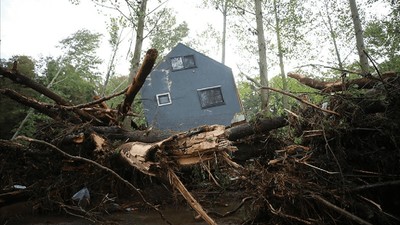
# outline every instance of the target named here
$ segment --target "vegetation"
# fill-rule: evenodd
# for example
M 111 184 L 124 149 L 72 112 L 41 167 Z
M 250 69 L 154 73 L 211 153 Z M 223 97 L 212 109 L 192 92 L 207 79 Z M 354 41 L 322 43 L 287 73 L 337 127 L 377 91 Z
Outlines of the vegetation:
M 225 139 L 227 144 L 250 148 L 233 155 L 245 168 L 240 175 L 219 166 L 217 158 L 213 165 L 200 165 L 194 170 L 182 171 L 189 174 L 186 183 L 214 181 L 226 192 L 232 185 L 250 195 L 253 214 L 249 223 L 266 222 L 277 224 L 284 222 L 312 224 L 319 219 L 321 224 L 354 223 L 397 224 L 399 214 L 395 210 L 399 202 L 387 203 L 388 193 L 393 193 L 391 188 L 398 186 L 400 138 L 398 132 L 400 125 L 399 107 L 400 37 L 400 2 L 385 0 L 304 0 L 257 0 L 251 1 L 217 0 L 203 0 L 202 9 L 212 8 L 222 13 L 222 31 L 210 25 L 205 29 L 194 34 L 195 27 L 190 27 L 186 21 L 179 22 L 175 11 L 160 1 L 151 0 L 133 1 L 91 0 L 103 12 L 112 10 L 115 15 L 109 17 L 108 34 L 99 34 L 83 28 L 61 40 L 58 47 L 61 53 L 35 59 L 30 56 L 20 55 L 1 60 L 1 67 L 13 71 L 17 61 L 19 72 L 51 90 L 71 103 L 52 109 L 53 101 L 4 77 L 0 77 L 0 144 L 19 135 L 33 136 L 46 140 L 51 136 L 63 149 L 86 154 L 105 166 L 113 167 L 126 178 L 132 181 L 140 180 L 141 185 L 149 185 L 137 170 L 127 169 L 118 160 L 115 153 L 120 142 L 110 143 L 104 138 L 104 144 L 113 154 L 100 152 L 96 139 L 82 145 L 74 140 L 73 144 L 64 144 L 71 132 L 86 135 L 95 129 L 93 117 L 71 126 L 61 120 L 53 124 L 50 118 L 16 102 L 4 94 L 8 89 L 41 101 L 51 110 L 61 110 L 123 91 L 138 71 L 144 48 L 150 47 L 158 49 L 158 61 L 179 42 L 183 42 L 201 52 L 215 54 L 222 50 L 222 64 L 235 54 L 240 60 L 236 68 L 241 72 L 236 74 L 237 87 L 252 136 L 233 140 Z M 57 169 L 49 171 L 52 181 L 61 181 L 48 188 L 54 190 L 57 185 L 63 186 L 48 205 L 58 202 L 62 207 L 68 183 L 75 179 L 68 169 L 80 166 L 65 167 L 61 156 L 53 157 L 41 153 L 41 162 L 57 161 L 50 165 Z M 141 138 L 148 137 L 152 127 L 147 128 L 139 93 L 132 106 L 131 116 L 124 124 L 125 128 L 136 125 Z M 11 158 L 28 158 L 38 150 L 37 143 L 24 154 L 21 145 L 11 145 L 10 149 L 20 149 L 10 154 L 1 152 L 0 162 L 9 167 Z M 132 43 L 125 52 L 130 65 L 125 74 L 116 74 L 114 66 L 122 44 Z M 115 117 L 105 123 L 104 127 L 120 124 L 120 111 L 116 110 L 124 100 L 123 95 L 105 101 Z M 278 131 L 258 132 L 266 118 L 282 118 L 284 129 Z M 100 60 L 98 51 L 103 39 L 107 39 L 111 52 L 108 63 Z M 188 146 L 172 138 L 163 144 L 166 152 L 180 144 L 181 150 Z M 83 163 L 87 168 L 83 173 L 89 177 L 108 177 Z M 106 188 L 120 193 L 120 182 L 110 177 Z M 166 155 L 153 154 L 144 160 L 153 162 Z M 370 9 L 378 5 L 388 12 L 379 14 Z M 326 199 L 343 208 L 338 214 Z M 210 143 L 216 140 L 211 138 L 194 144 Z M 387 186 L 388 192 L 377 190 L 380 185 Z M 289 71 L 299 76 L 292 78 L 286 77 Z M 173 163 L 159 161 L 172 167 L 180 167 Z M 160 145 L 147 148 L 159 151 Z M 126 33 L 130 34 L 131 40 L 125 40 Z M 102 193 L 101 187 L 96 187 L 97 193 Z M 104 72 L 101 64 L 108 64 Z M 39 168 L 48 166 L 38 162 Z M 365 196 L 358 195 L 365 188 Z M 76 5 L 80 0 L 69 0 Z M 58 171 L 68 174 L 63 178 Z M 25 174 L 24 179 L 34 179 Z M 328 208 L 320 208 L 318 202 Z M 392 197 L 399 200 L 398 193 Z M 240 156 L 244 152 L 251 156 Z M 29 176 L 36 170 L 30 169 Z M 79 178 L 83 184 L 85 178 Z

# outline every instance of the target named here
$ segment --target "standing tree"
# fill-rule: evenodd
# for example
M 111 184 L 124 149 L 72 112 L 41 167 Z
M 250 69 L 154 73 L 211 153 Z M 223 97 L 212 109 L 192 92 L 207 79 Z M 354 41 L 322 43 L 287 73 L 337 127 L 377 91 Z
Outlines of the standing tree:
M 120 20 L 116 18 L 111 18 L 110 21 L 109 30 L 110 40 L 109 38 L 109 43 L 112 49 L 111 57 L 110 58 L 107 69 L 106 74 L 105 80 L 103 85 L 101 94 L 103 97 L 106 93 L 107 86 L 110 78 L 113 75 L 115 71 L 115 65 L 114 65 L 116 58 L 117 53 L 119 49 L 119 47 L 122 41 L 123 26 L 121 26 L 117 23 L 121 23 L 121 20 Z
M 144 31 L 146 15 L 147 11 L 146 12 L 147 6 L 147 0 L 143 0 L 138 2 L 140 6 L 138 11 L 137 9 L 132 7 L 136 12 L 137 18 L 137 23 L 132 23 L 133 26 L 137 25 L 136 26 L 136 33 L 135 46 L 134 50 L 133 57 L 130 63 L 131 65 L 129 76 L 129 81 L 132 81 L 139 67 L 140 60 L 142 49 L 144 37 Z M 128 0 L 127 2 L 128 6 L 132 6 L 131 5 Z M 136 18 L 131 16 L 129 20 L 134 20 L 132 19 Z
M 260 75 L 261 85 L 268 87 L 268 75 L 267 64 L 266 47 L 266 43 L 264 35 L 263 13 L 262 10 L 261 4 L 261 0 L 255 0 L 255 12 L 256 16 L 257 32 L 258 47 L 259 57 L 259 69 Z M 269 93 L 267 89 L 261 89 L 261 108 L 267 112 L 268 112 L 268 109 Z
M 276 0 L 273 0 L 273 5 L 275 21 L 275 29 L 277 41 L 278 55 L 279 59 L 279 63 L 282 81 L 284 91 L 287 91 L 287 81 L 284 67 L 283 56 L 283 52 L 281 38 L 281 27 L 280 20 L 278 16 L 278 9 Z M 283 95 L 283 108 L 288 108 L 288 104 L 287 97 L 286 95 Z
M 225 64 L 226 50 L 226 44 L 227 24 L 227 17 L 229 13 L 234 7 L 234 2 L 231 0 L 204 0 L 204 4 L 207 6 L 210 5 L 221 12 L 223 18 L 222 35 L 221 42 L 222 54 L 221 59 L 221 63 Z
M 363 74 L 366 75 L 368 74 L 369 66 L 368 59 L 364 51 L 365 51 L 365 47 L 364 43 L 363 32 L 360 18 L 357 7 L 356 0 L 349 0 L 350 7 L 352 16 L 355 34 L 356 40 L 357 49 L 359 57 L 361 69 Z
M 326 18 L 326 22 L 321 14 L 321 17 L 325 26 L 328 30 L 334 47 L 335 54 L 337 59 L 337 64 L 338 62 L 339 69 L 343 70 L 343 63 L 341 58 L 340 53 L 337 42 L 337 32 L 334 27 L 333 25 L 331 13 L 329 10 L 332 7 L 334 7 L 334 4 L 329 4 L 332 2 L 330 1 L 325 1 L 324 3 L 324 7 Z

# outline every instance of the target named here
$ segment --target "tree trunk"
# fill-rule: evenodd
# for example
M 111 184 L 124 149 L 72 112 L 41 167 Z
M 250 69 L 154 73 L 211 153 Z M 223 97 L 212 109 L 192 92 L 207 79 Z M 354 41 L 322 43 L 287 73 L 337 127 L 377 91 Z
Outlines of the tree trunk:
M 331 36 L 335 51 L 335 52 L 338 62 L 339 69 L 343 70 L 343 66 L 340 55 L 337 44 L 336 39 L 336 34 L 333 28 L 332 22 L 331 19 L 330 14 L 328 11 L 328 2 L 325 2 L 325 7 L 327 18 L 327 24 L 325 24 L 329 30 L 330 36 Z
M 368 74 L 369 65 L 368 63 L 368 59 L 365 53 L 364 54 L 365 47 L 363 37 L 363 32 L 361 23 L 356 2 L 356 0 L 349 0 L 352 17 L 354 26 L 356 41 L 357 48 L 360 60 L 360 64 L 362 71 L 364 75 Z
M 261 5 L 261 0 L 255 0 L 255 11 L 256 15 L 257 31 L 258 44 L 259 54 L 259 68 L 261 81 L 261 85 L 265 87 L 268 87 L 268 77 L 267 66 L 266 47 L 263 24 L 263 15 Z M 261 90 L 261 100 L 262 104 L 261 107 L 264 111 L 268 111 L 269 93 L 267 89 L 263 89 L 265 90 Z
M 115 68 L 114 64 L 115 58 L 119 48 L 120 43 L 121 45 L 121 39 L 123 30 L 122 28 L 117 38 L 116 42 L 114 46 L 112 46 L 113 50 L 109 63 L 106 75 L 106 78 L 104 83 L 102 93 L 101 95 L 103 98 L 106 94 L 106 89 L 110 78 L 113 73 L 114 75 L 114 68 Z
M 136 30 L 136 36 L 134 53 L 133 57 L 131 61 L 131 65 L 129 77 L 129 81 L 131 82 L 136 74 L 138 70 L 140 61 L 141 53 L 142 49 L 144 28 L 146 14 L 147 4 L 147 0 L 142 0 L 141 2 L 140 9 L 138 13 L 138 20 Z
M 274 7 L 275 22 L 276 24 L 275 28 L 276 30 L 277 42 L 279 61 L 280 69 L 283 87 L 283 90 L 287 92 L 287 82 L 286 75 L 284 67 L 283 57 L 283 53 L 281 39 L 281 35 L 280 22 L 278 17 L 277 6 L 276 0 L 273 1 Z M 284 109 L 288 109 L 288 99 L 286 95 L 283 95 L 282 97 L 283 103 L 283 107 Z
M 223 4 L 222 12 L 223 16 L 223 23 L 222 40 L 222 56 L 221 63 L 224 64 L 225 64 L 225 60 L 226 42 L 226 23 L 227 17 L 228 3 L 227 1 L 229 0 L 225 0 Z

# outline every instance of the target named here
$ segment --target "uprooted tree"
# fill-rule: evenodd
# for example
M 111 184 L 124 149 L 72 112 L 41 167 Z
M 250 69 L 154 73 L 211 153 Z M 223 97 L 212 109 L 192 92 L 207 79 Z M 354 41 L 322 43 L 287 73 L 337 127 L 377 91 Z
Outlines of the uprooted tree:
M 399 222 L 398 215 L 392 209 L 397 203 L 388 204 L 383 200 L 389 197 L 376 198 L 376 194 L 399 186 L 399 151 L 400 136 L 395 131 L 399 130 L 400 83 L 397 73 L 387 73 L 377 77 L 372 76 L 341 83 L 331 83 L 314 80 L 298 74 L 287 75 L 306 85 L 332 94 L 323 107 L 310 102 L 305 98 L 272 88 L 262 87 L 294 98 L 300 102 L 299 106 L 287 111 L 289 115 L 275 118 L 260 118 L 252 122 L 229 127 L 217 125 L 206 125 L 181 133 L 158 131 L 154 129 L 129 131 L 120 126 L 124 118 L 133 114 L 131 106 L 146 77 L 151 71 L 157 56 L 156 49 L 150 49 L 131 84 L 123 91 L 103 98 L 97 97 L 91 102 L 74 105 L 47 88 L 19 73 L 17 63 L 10 69 L 0 68 L 1 75 L 36 91 L 54 101 L 53 104 L 44 103 L 6 88 L 0 89 L 0 93 L 53 119 L 55 123 L 39 128 L 35 138 L 19 137 L 12 141 L 0 141 L 0 147 L 7 150 L 1 153 L 8 154 L 3 160 L 6 166 L 12 166 L 4 161 L 22 154 L 31 166 L 35 165 L 30 173 L 40 173 L 39 177 L 46 177 L 49 179 L 34 182 L 28 175 L 22 176 L 32 189 L 50 185 L 55 170 L 61 170 L 66 180 L 76 179 L 86 180 L 78 174 L 78 170 L 101 177 L 102 173 L 111 174 L 117 181 L 104 182 L 110 186 L 98 187 L 106 189 L 119 183 L 138 194 L 144 202 L 163 216 L 162 212 L 144 197 L 141 190 L 115 171 L 121 166 L 120 161 L 124 162 L 123 167 L 132 168 L 146 175 L 164 180 L 181 193 L 188 204 L 209 224 L 217 224 L 211 216 L 221 217 L 229 214 L 219 214 L 205 210 L 187 189 L 179 177 L 177 172 L 186 167 L 197 165 L 203 165 L 214 182 L 218 185 L 218 181 L 206 165 L 209 161 L 226 166 L 238 177 L 237 184 L 248 195 L 241 203 L 251 200 L 255 214 L 250 221 L 289 222 L 295 224 L 331 224 L 339 222 L 367 224 L 387 222 L 393 224 Z M 68 204 L 66 190 L 57 190 L 49 188 L 47 197 L 68 213 L 81 216 L 93 221 L 100 219 L 89 214 L 82 208 Z M 243 167 L 229 157 L 244 146 L 261 150 L 256 153 L 257 160 L 251 167 Z M 14 199 L 29 195 L 26 190 L 0 193 L 1 207 Z M 301 138 L 301 143 L 271 135 L 270 131 L 289 125 L 288 135 Z M 58 152 L 59 158 L 46 165 L 34 161 L 38 156 L 51 160 L 49 154 L 43 151 Z M 104 102 L 112 98 L 124 94 L 126 98 L 115 108 L 109 108 Z M 343 91 L 355 87 L 368 90 L 359 97 Z M 394 195 L 393 199 L 400 200 L 398 193 L 386 192 Z M 41 204 L 38 199 L 35 207 Z

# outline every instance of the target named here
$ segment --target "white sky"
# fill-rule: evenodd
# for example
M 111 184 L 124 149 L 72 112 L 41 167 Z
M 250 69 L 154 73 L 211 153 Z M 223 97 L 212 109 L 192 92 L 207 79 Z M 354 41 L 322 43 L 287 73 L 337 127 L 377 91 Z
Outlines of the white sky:
M 104 65 L 106 65 L 110 56 L 111 50 L 107 41 L 109 37 L 106 28 L 105 22 L 109 20 L 103 15 L 98 13 L 96 8 L 90 0 L 82 0 L 78 6 L 74 5 L 67 0 L 0 0 L 1 17 L 0 30 L 1 43 L 0 46 L 0 58 L 7 59 L 14 55 L 27 55 L 37 59 L 41 56 L 60 56 L 61 52 L 56 47 L 61 40 L 84 28 L 103 34 L 102 45 L 99 52 L 99 56 L 104 60 Z M 222 22 L 222 17 L 217 10 L 210 10 L 200 9 L 195 6 L 199 1 L 170 0 L 166 5 L 175 9 L 178 22 L 186 21 L 192 34 L 196 32 L 195 29 L 204 29 L 207 23 L 214 23 L 216 29 L 221 30 Z M 129 63 L 125 56 L 127 52 L 121 50 L 118 64 L 116 69 L 117 74 L 127 74 L 129 69 Z M 227 58 L 227 64 L 234 69 L 235 65 L 232 61 L 230 66 Z M 220 56 L 214 55 L 213 58 L 220 61 Z

